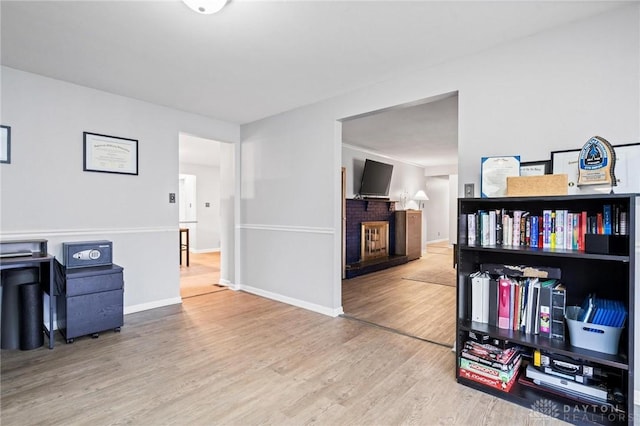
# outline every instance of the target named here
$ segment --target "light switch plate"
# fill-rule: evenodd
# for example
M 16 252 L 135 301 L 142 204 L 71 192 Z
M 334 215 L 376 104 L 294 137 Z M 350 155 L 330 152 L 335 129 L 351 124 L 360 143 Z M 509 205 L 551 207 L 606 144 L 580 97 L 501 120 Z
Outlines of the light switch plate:
M 176 203 L 176 194 L 174 193 L 169 193 L 169 203 Z
M 464 197 L 467 198 L 473 198 L 474 196 L 474 184 L 472 183 L 466 183 L 468 184 L 464 184 Z

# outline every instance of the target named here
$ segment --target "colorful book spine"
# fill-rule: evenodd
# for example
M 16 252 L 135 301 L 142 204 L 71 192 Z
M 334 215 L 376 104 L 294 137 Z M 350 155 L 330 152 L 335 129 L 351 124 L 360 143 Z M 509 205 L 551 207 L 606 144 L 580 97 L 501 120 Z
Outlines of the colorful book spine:
M 502 329 L 509 329 L 510 309 L 511 301 L 510 299 L 511 295 L 511 291 L 510 280 L 505 277 L 500 277 L 498 282 L 499 286 L 498 313 L 498 327 Z
M 556 210 L 556 226 L 555 235 L 556 243 L 555 245 L 557 249 L 565 249 L 565 239 L 566 215 L 568 213 L 564 210 Z
M 538 224 L 538 216 L 532 216 L 531 219 L 530 241 L 530 246 L 533 247 L 538 247 L 538 231 L 539 233 Z
M 566 216 L 565 235 L 565 245 L 564 247 L 569 250 L 573 249 L 572 241 L 573 233 L 573 213 L 571 213 L 567 212 Z
M 543 210 L 543 241 L 542 248 L 551 248 L 551 210 Z
M 607 204 L 603 206 L 603 233 L 607 235 L 611 235 L 613 230 L 612 221 L 612 206 L 608 204 Z
M 515 246 L 519 246 L 520 244 L 520 226 L 522 214 L 523 212 L 519 210 L 515 210 L 513 213 L 513 217 L 512 240 L 512 245 Z
M 587 214 L 586 210 L 581 212 L 580 222 L 580 226 L 578 234 L 578 250 L 583 251 L 584 251 L 585 247 L 584 246 L 584 241 L 585 237 L 584 236 L 587 232 Z
M 500 380 L 504 383 L 508 383 L 518 372 L 519 367 L 521 363 L 520 359 L 511 370 L 505 371 L 495 368 L 483 365 L 483 364 L 461 357 L 460 360 L 460 367 L 468 371 L 470 371 L 488 378 Z
M 468 214 L 467 217 L 467 237 L 468 241 L 467 244 L 472 246 L 476 244 L 476 214 L 474 213 L 472 214 Z
M 499 379 L 491 378 L 463 368 L 460 368 L 459 371 L 460 376 L 467 379 L 490 387 L 499 390 L 506 392 L 510 391 L 516 381 L 517 374 L 508 382 L 504 382 Z
M 556 248 L 556 211 L 551 211 L 550 233 L 549 240 L 549 248 L 554 249 Z

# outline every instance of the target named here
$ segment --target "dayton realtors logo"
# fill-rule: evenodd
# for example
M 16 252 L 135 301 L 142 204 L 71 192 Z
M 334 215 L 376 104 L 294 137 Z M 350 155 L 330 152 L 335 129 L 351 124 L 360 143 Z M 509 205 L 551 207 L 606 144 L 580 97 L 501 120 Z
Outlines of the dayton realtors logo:
M 545 399 L 540 399 L 535 401 L 535 403 L 531 405 L 531 409 L 533 410 L 530 415 L 533 417 L 536 417 L 542 419 L 547 416 L 557 418 L 559 417 L 561 412 L 557 404 L 551 400 Z
M 552 400 L 544 399 L 537 399 L 531 406 L 530 417 L 543 421 L 549 417 L 557 418 L 571 423 L 592 422 L 598 423 L 617 422 L 627 422 L 627 420 L 633 420 L 625 412 L 617 409 L 609 404 L 577 404 L 573 405 L 565 404 L 558 404 Z

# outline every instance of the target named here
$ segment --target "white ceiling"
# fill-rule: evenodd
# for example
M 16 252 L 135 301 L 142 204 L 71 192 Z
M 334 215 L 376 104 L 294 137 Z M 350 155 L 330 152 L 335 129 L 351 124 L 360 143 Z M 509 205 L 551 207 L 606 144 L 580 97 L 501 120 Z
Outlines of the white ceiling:
M 288 1 L 233 0 L 217 15 L 198 15 L 178 0 L 142 1 L 2 1 L 0 5 L 2 65 L 113 93 L 240 124 L 245 123 L 328 98 L 468 54 L 627 4 L 614 1 L 317 1 L 296 0 Z M 418 155 L 408 142 L 403 155 Z M 385 150 L 385 141 L 369 139 L 379 149 Z M 398 144 L 399 137 L 386 133 L 386 140 Z M 425 140 L 435 139 L 424 134 L 426 128 L 420 130 Z M 415 136 L 401 135 L 416 144 Z M 367 129 L 369 135 L 383 133 Z M 366 143 L 355 139 L 354 144 Z
M 181 133 L 179 136 L 179 162 L 183 163 L 200 165 L 216 167 L 220 166 L 220 142 L 215 141 Z
M 412 163 L 426 168 L 433 167 L 438 167 L 457 164 L 458 122 L 458 97 L 456 93 L 442 99 L 422 104 L 397 107 L 342 122 L 343 143 L 408 163 Z

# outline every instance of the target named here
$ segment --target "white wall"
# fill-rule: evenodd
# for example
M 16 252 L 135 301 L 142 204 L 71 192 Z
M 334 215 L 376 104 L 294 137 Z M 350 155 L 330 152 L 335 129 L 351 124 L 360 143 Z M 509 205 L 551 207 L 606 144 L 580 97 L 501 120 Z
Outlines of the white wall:
M 179 163 L 179 170 L 180 174 L 188 174 L 196 176 L 196 209 L 197 224 L 190 224 L 190 229 L 193 229 L 195 236 L 195 243 L 191 245 L 191 250 L 197 253 L 215 251 L 220 249 L 220 235 L 221 231 L 220 212 L 220 168 L 218 167 L 184 163 Z M 209 203 L 209 207 L 206 207 L 206 203 Z
M 430 241 L 449 240 L 450 207 L 449 176 L 441 176 L 437 177 L 426 177 L 426 192 L 429 198 L 424 205 L 424 213 L 426 232 L 426 242 Z
M 341 126 L 336 120 L 455 91 L 459 92 L 459 141 L 458 194 L 462 194 L 463 183 L 474 183 L 478 192 L 480 157 L 490 155 L 520 154 L 523 161 L 548 159 L 552 150 L 579 148 L 591 136 L 599 134 L 615 144 L 640 140 L 639 24 L 640 8 L 635 4 L 603 15 L 530 37 L 471 56 L 407 75 L 325 101 L 242 126 L 242 249 L 242 285 L 275 298 L 328 313 L 341 311 L 340 250 L 340 206 Z
M 12 163 L 0 165 L 2 200 L 1 208 L 1 238 L 45 238 L 49 240 L 49 252 L 60 256 L 62 242 L 101 239 L 113 240 L 114 262 L 124 267 L 125 283 L 125 313 L 179 302 L 178 205 L 169 203 L 169 192 L 178 193 L 178 133 L 182 131 L 224 141 L 239 142 L 239 126 L 223 122 L 3 67 L 2 72 L 2 123 L 12 127 Z M 139 143 L 139 176 L 83 172 L 83 131 L 137 139 Z

